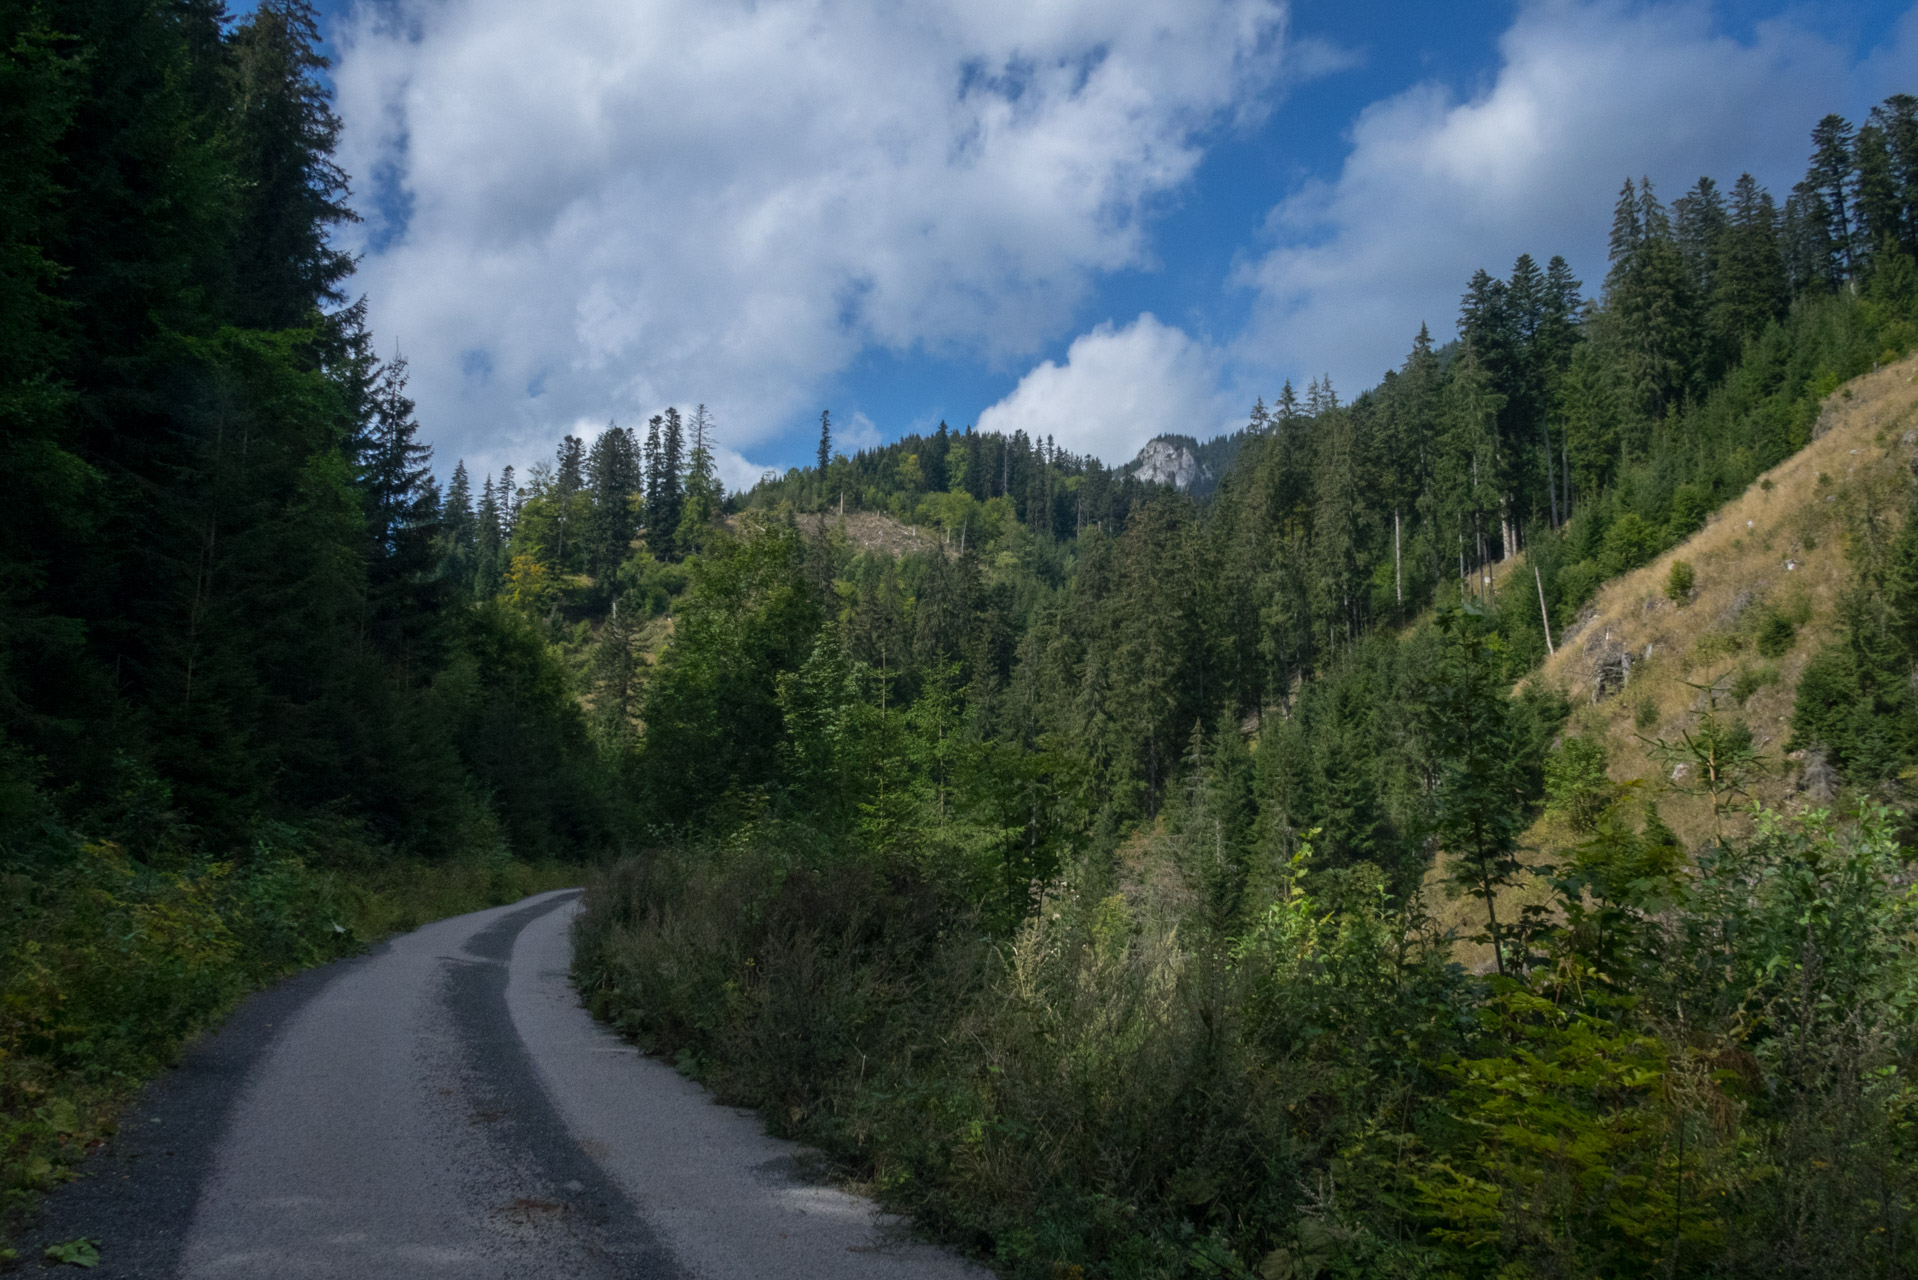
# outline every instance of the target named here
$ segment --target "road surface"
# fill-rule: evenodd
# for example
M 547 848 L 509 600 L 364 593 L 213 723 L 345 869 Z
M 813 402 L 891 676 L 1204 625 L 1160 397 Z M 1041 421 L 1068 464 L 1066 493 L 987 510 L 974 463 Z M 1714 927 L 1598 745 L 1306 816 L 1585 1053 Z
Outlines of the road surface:
M 99 1276 L 252 1280 L 458 1276 L 459 1280 L 630 1277 L 665 1280 L 981 1280 L 988 1273 L 911 1238 L 869 1202 L 810 1177 L 804 1149 L 767 1137 L 753 1114 L 718 1106 L 699 1088 L 590 1020 L 567 980 L 578 891 L 562 891 L 435 923 L 353 959 L 307 972 L 251 999 L 127 1112 L 120 1135 L 87 1162 L 82 1179 L 49 1196 L 44 1222 L 20 1251 L 31 1270 L 46 1243 L 87 1236 L 101 1241 Z

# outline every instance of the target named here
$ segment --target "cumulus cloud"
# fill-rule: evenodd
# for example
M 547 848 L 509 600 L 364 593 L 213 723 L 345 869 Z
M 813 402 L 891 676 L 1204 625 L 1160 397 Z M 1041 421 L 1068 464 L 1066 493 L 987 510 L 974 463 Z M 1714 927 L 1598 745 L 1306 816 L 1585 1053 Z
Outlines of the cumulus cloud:
M 1257 290 L 1256 317 L 1234 351 L 1240 378 L 1267 387 L 1275 377 L 1331 371 L 1342 392 L 1362 390 L 1402 358 L 1421 319 L 1443 340 L 1452 334 L 1460 295 L 1471 272 L 1481 266 L 1502 275 L 1520 252 L 1565 255 L 1594 292 L 1602 279 L 1612 204 L 1625 176 L 1647 174 L 1668 202 L 1706 173 L 1725 186 L 1748 168 L 1782 198 L 1804 170 L 1810 125 L 1829 110 L 1860 112 L 1918 61 L 1918 25 L 1908 15 L 1894 45 L 1861 63 L 1815 34 L 1784 20 L 1760 24 L 1750 41 L 1724 35 L 1706 3 L 1651 4 L 1543 2 L 1524 7 L 1501 41 L 1501 68 L 1484 91 L 1461 101 L 1439 85 L 1420 85 L 1366 108 L 1352 128 L 1350 153 L 1337 177 L 1305 186 L 1274 208 L 1267 229 L 1273 247 L 1244 265 L 1239 280 Z
M 1233 411 L 1220 395 L 1217 355 L 1177 327 L 1164 325 L 1148 312 L 1121 329 L 1105 323 L 1073 340 L 1063 364 L 1047 361 L 1030 370 L 1008 396 L 985 411 L 977 422 L 980 430 L 1010 433 L 1018 429 L 1035 439 L 1050 437 L 1071 452 L 1092 455 L 1112 464 L 1128 461 L 1153 435 L 1176 432 L 1206 439 L 1226 429 Z
M 642 417 L 665 403 L 705 399 L 722 419 L 724 447 L 747 450 L 805 404 L 819 383 L 872 344 L 1011 361 L 1061 333 L 1097 274 L 1150 261 L 1145 224 L 1154 202 L 1193 174 L 1208 130 L 1257 118 L 1279 73 L 1285 18 L 1282 0 L 1056 0 L 933 0 L 906 6 L 859 0 L 578 0 L 558 8 L 507 0 L 400 0 L 360 10 L 339 35 L 338 103 L 347 131 L 341 159 L 373 196 L 360 279 L 379 331 L 405 344 L 425 425 L 443 452 L 508 455 L 548 444 L 558 424 L 597 416 Z

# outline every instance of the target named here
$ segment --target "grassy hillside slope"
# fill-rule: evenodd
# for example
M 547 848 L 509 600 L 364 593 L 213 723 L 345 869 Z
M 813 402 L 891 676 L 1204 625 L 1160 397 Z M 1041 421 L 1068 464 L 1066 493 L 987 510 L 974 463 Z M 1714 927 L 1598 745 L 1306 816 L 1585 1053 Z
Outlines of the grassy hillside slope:
M 1846 545 L 1901 513 L 1918 449 L 1918 358 L 1913 356 L 1851 381 L 1826 400 L 1814 441 L 1766 474 L 1679 547 L 1604 587 L 1545 664 L 1540 677 L 1565 692 L 1576 709 L 1565 731 L 1604 742 L 1615 782 L 1636 782 L 1658 797 L 1663 815 L 1689 847 L 1710 836 L 1711 810 L 1708 798 L 1673 786 L 1672 768 L 1653 760 L 1646 739 L 1674 740 L 1686 730 L 1696 732 L 1707 710 L 1707 695 L 1695 686 L 1716 686 L 1720 712 L 1744 721 L 1768 764 L 1751 787 L 1751 799 L 1777 809 L 1815 806 L 1832 798 L 1816 761 L 1786 750 L 1799 677 L 1812 654 L 1835 634 L 1837 603 L 1851 575 Z M 1668 593 L 1674 561 L 1691 565 L 1694 585 L 1676 601 Z

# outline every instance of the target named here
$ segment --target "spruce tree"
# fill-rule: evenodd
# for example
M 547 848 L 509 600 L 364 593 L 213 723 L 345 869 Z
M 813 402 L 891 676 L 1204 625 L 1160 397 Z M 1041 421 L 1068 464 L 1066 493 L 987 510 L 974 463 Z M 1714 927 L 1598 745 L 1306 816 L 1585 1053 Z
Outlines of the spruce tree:
M 469 475 L 462 460 L 457 463 L 443 499 L 441 520 L 442 532 L 439 556 L 441 576 L 463 592 L 469 590 L 475 570 L 478 541 L 475 514 Z
M 649 514 L 649 544 L 660 559 L 676 559 L 679 551 L 677 536 L 679 524 L 684 513 L 684 444 L 682 419 L 676 408 L 668 408 L 664 413 L 658 457 L 659 494 L 656 512 Z
M 422 677 L 434 668 L 444 599 L 435 546 L 441 535 L 439 494 L 430 472 L 431 449 L 419 441 L 413 401 L 407 396 L 408 366 L 397 354 L 382 370 L 374 397 L 374 412 L 360 474 L 370 546 L 368 558 L 368 633 L 402 668 Z
M 1606 280 L 1608 355 L 1626 396 L 1626 406 L 1645 423 L 1661 419 L 1688 389 L 1696 359 L 1696 306 L 1667 216 L 1647 179 L 1643 179 L 1635 196 L 1628 189 L 1615 216 L 1611 269 Z
M 353 267 L 353 257 L 330 243 L 335 228 L 359 220 L 346 203 L 349 181 L 332 157 L 342 126 L 332 109 L 324 77 L 332 64 L 321 54 L 315 9 L 305 0 L 263 0 L 234 31 L 229 44 L 237 93 L 234 133 L 242 204 L 240 232 L 232 261 L 240 323 L 271 329 L 302 325 L 318 306 L 343 299 L 340 286 Z
M 675 540 L 684 555 L 699 549 L 704 543 L 707 529 L 719 516 L 723 493 L 717 474 L 712 450 L 713 422 L 709 412 L 701 402 L 687 423 L 692 447 L 687 456 L 680 520 Z
M 482 601 L 490 600 L 498 593 L 503 579 L 501 559 L 503 515 L 493 479 L 490 472 L 485 479 L 475 514 L 475 542 L 473 575 L 470 585 L 475 598 Z
M 1724 202 L 1715 182 L 1709 176 L 1701 176 L 1691 190 L 1674 202 L 1672 216 L 1674 240 L 1685 268 L 1688 284 L 1696 296 L 1709 297 L 1714 293 L 1723 240 L 1729 225 Z
M 1875 107 L 1874 117 L 1858 130 L 1854 149 L 1855 161 L 1854 190 L 1857 227 L 1858 257 L 1865 265 L 1874 262 L 1877 254 L 1888 245 L 1894 250 L 1902 249 L 1906 238 L 1900 189 L 1887 132 L 1877 121 Z
M 1769 323 L 1783 315 L 1788 295 L 1784 259 L 1780 250 L 1777 213 L 1771 197 L 1748 172 L 1734 184 L 1711 305 L 1713 327 L 1736 349 L 1758 335 Z
M 1871 110 L 1870 122 L 1883 136 L 1894 195 L 1896 238 L 1906 254 L 1918 259 L 1918 97 L 1902 93 L 1893 95 Z
M 656 414 L 649 419 L 643 458 L 645 522 L 649 547 L 656 556 L 662 553 L 656 540 L 664 490 L 664 456 L 661 435 L 663 416 Z
M 497 493 L 501 514 L 501 542 L 510 542 L 517 525 L 522 496 L 517 484 L 514 466 L 508 464 L 502 471 Z
M 817 448 L 815 481 L 817 495 L 816 504 L 822 512 L 829 503 L 826 489 L 832 453 L 830 410 L 822 410 L 820 418 L 820 436 Z
M 1824 218 L 1825 250 L 1831 260 L 1830 275 L 1834 282 L 1849 281 L 1854 274 L 1855 229 L 1851 206 L 1855 137 L 1853 127 L 1845 118 L 1834 113 L 1826 116 L 1815 126 L 1812 135 L 1813 149 L 1805 186 L 1819 197 Z
M 1488 923 L 1483 938 L 1491 944 L 1499 975 L 1507 974 L 1513 920 L 1500 921 L 1497 900 L 1501 891 L 1515 881 L 1523 868 L 1516 855 L 1526 822 L 1525 790 L 1520 769 L 1520 750 L 1510 714 L 1508 688 L 1493 641 L 1481 620 L 1459 610 L 1442 610 L 1436 624 L 1445 641 L 1441 665 L 1424 698 L 1421 723 L 1439 770 L 1434 791 L 1434 831 L 1446 858 L 1446 878 L 1456 891 L 1481 899 Z
M 591 516 L 587 536 L 587 571 L 600 581 L 606 581 L 626 558 L 637 529 L 637 505 L 645 482 L 632 432 L 613 423 L 597 437 L 585 463 L 585 477 L 591 493 Z

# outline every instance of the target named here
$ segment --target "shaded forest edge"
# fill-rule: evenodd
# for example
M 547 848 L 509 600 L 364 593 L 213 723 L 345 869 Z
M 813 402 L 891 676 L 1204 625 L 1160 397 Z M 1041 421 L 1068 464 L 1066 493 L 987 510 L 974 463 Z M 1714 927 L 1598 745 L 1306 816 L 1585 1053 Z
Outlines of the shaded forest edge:
M 205 0 L 8 0 L 0 5 L 0 458 L 12 487 L 0 519 L 0 1234 L 10 1230 L 112 1125 L 118 1106 L 246 991 L 440 914 L 474 909 L 582 878 L 579 864 L 619 848 L 619 791 L 543 628 L 504 605 L 481 605 L 446 580 L 439 499 L 405 394 L 405 363 L 377 359 L 362 308 L 342 292 L 353 263 L 329 238 L 352 214 L 310 6 L 269 0 L 238 22 Z

